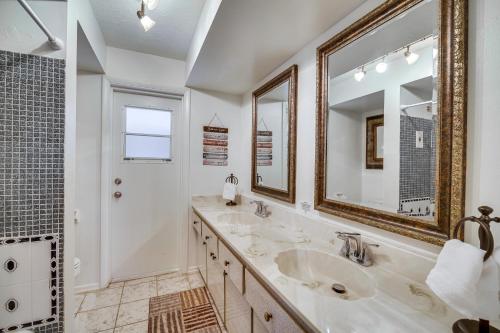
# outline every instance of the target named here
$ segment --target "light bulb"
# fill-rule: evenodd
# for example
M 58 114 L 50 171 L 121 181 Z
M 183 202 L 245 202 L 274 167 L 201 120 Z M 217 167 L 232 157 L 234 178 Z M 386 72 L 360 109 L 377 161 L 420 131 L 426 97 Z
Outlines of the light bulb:
M 155 24 L 155 21 L 150 18 L 149 16 L 145 15 L 140 19 L 140 21 L 143 27 L 146 32 L 150 30 Z
M 158 6 L 159 2 L 159 0 L 142 0 L 145 4 L 149 10 L 153 10 L 154 9 Z
M 386 71 L 388 67 L 387 63 L 385 61 L 385 57 L 381 62 L 376 65 L 376 68 L 375 68 L 378 73 L 382 73 L 386 72 Z
M 359 82 L 362 81 L 365 76 L 366 72 L 365 73 L 364 68 L 362 68 L 358 70 L 354 75 L 355 80 Z
M 419 58 L 419 55 L 416 53 L 410 51 L 410 47 L 408 45 L 407 50 L 404 55 L 408 64 L 411 65 L 417 62 Z

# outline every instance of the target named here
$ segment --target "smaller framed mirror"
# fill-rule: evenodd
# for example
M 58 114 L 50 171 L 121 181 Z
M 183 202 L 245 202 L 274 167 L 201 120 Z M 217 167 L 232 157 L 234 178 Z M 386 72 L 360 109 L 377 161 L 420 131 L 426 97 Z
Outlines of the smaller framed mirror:
M 297 64 L 289 68 L 253 92 L 252 164 L 252 191 L 291 203 L 295 203 L 296 127 L 297 72 Z
M 383 158 L 384 136 L 384 114 L 380 115 L 372 116 L 366 118 L 366 169 L 383 169 Z

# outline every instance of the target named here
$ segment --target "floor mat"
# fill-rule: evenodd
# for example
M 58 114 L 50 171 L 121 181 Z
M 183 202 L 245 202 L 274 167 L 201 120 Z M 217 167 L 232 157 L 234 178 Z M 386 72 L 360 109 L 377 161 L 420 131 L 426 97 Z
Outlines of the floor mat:
M 210 302 L 206 287 L 203 287 L 166 295 L 150 298 L 148 329 L 148 333 L 221 333 L 214 308 Z

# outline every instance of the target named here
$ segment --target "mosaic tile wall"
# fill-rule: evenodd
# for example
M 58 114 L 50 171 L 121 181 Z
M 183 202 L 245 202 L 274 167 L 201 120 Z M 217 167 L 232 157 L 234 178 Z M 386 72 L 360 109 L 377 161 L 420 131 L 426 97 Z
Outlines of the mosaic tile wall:
M 0 237 L 17 237 L 53 234 L 59 235 L 59 322 L 37 329 L 37 332 L 63 332 L 63 266 L 64 164 L 64 127 L 65 105 L 64 97 L 65 64 L 64 60 L 0 51 Z
M 436 149 L 435 120 L 425 119 L 401 115 L 400 120 L 400 183 L 399 198 L 400 202 L 404 200 L 422 198 L 435 198 L 435 193 Z M 423 148 L 416 148 L 416 131 L 423 131 Z

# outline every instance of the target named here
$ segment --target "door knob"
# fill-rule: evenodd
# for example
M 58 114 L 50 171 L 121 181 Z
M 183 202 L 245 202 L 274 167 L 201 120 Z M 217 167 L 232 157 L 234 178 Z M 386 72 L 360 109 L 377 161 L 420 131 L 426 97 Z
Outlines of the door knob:
M 118 199 L 122 197 L 122 193 L 118 191 L 116 191 L 116 193 L 115 191 L 113 195 L 114 197 L 114 198 Z
M 120 185 L 122 183 L 122 179 L 120 178 L 115 178 L 114 182 L 116 186 L 117 185 Z

